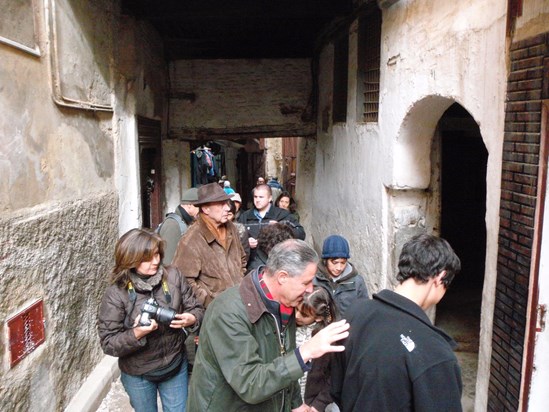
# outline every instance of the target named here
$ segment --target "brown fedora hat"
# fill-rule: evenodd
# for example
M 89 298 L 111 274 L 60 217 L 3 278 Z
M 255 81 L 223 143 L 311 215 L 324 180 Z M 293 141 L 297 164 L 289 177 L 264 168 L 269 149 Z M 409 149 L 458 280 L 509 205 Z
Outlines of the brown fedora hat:
M 196 206 L 205 204 L 209 203 L 220 202 L 230 200 L 230 196 L 219 186 L 219 184 L 214 182 L 202 186 L 198 188 L 198 201 L 194 202 Z

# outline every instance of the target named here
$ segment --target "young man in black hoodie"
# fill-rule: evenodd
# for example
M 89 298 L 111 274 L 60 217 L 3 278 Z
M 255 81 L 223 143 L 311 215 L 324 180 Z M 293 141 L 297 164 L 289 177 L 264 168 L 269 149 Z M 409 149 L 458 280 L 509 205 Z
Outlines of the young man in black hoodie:
M 398 285 L 394 291 L 384 290 L 374 295 L 372 300 L 357 301 L 345 314 L 351 326 L 350 334 L 344 343 L 346 350 L 338 355 L 332 370 L 332 394 L 342 412 L 357 411 L 404 411 L 441 412 L 461 411 L 461 395 L 462 387 L 460 367 L 452 348 L 456 344 L 449 336 L 432 324 L 424 311 L 441 301 L 454 276 L 461 268 L 460 261 L 446 240 L 423 234 L 413 238 L 404 245 L 399 260 Z

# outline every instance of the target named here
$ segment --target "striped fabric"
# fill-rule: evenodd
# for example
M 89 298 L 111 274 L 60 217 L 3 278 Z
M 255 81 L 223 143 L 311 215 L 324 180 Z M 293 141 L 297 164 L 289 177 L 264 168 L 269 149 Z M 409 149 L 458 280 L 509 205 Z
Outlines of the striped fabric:
M 294 309 L 293 307 L 288 307 L 278 302 L 277 302 L 279 306 L 279 310 L 282 327 L 285 328 L 287 325 L 293 313 Z M 275 302 L 272 295 L 264 281 L 263 274 L 262 272 L 258 273 L 259 283 L 266 297 L 271 301 Z

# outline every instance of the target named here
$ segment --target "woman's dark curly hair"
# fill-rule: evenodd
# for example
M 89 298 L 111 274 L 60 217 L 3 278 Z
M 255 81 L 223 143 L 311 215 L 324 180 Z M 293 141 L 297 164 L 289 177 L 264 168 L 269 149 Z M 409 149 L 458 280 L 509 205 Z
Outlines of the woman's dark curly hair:
M 258 241 L 258 248 L 259 248 L 268 255 L 271 249 L 276 245 L 286 240 L 294 238 L 292 229 L 288 226 L 282 223 L 271 223 L 262 227 L 259 233 L 257 241 Z
M 275 206 L 279 208 L 279 203 L 282 198 L 287 197 L 289 200 L 289 210 L 292 214 L 296 212 L 297 208 L 297 204 L 295 200 L 293 199 L 288 191 L 283 191 L 277 198 L 275 202 Z

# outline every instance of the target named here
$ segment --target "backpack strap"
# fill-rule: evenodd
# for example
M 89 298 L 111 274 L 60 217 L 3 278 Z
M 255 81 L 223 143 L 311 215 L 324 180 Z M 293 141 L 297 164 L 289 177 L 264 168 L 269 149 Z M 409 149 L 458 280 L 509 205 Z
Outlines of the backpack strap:
M 178 223 L 180 231 L 180 235 L 181 233 L 182 235 L 186 228 L 186 225 L 182 218 L 177 213 L 171 212 L 166 215 L 166 217 L 163 222 L 159 225 L 155 231 L 156 233 L 160 234 L 162 227 L 164 224 L 168 219 L 172 219 L 176 221 Z

